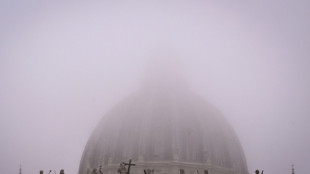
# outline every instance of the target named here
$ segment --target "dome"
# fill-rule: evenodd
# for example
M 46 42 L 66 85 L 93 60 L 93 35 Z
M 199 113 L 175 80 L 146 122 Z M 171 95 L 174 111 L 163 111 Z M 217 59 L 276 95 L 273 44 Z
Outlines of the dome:
M 143 174 L 143 169 L 154 169 L 154 174 L 175 174 L 179 173 L 180 169 L 184 169 L 185 173 L 196 173 L 197 170 L 202 173 L 206 170 L 211 174 L 248 174 L 247 166 L 244 154 L 242 148 L 238 139 L 232 128 L 221 113 L 209 103 L 194 93 L 185 85 L 178 83 L 181 80 L 173 80 L 174 85 L 168 83 L 172 81 L 166 78 L 164 83 L 156 83 L 152 81 L 125 99 L 109 111 L 101 120 L 91 135 L 85 148 L 80 163 L 79 174 L 86 174 L 97 173 L 92 170 L 100 168 L 103 174 L 116 174 L 121 162 L 127 162 L 130 158 L 137 165 L 131 168 L 131 174 Z

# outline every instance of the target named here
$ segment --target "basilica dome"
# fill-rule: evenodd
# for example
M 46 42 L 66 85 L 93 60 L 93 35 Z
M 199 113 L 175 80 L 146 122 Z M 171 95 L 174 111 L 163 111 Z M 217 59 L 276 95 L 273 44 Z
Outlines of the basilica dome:
M 196 173 L 197 170 L 203 173 L 206 169 L 211 174 L 248 174 L 246 160 L 240 143 L 234 131 L 220 111 L 199 96 L 192 92 L 188 87 L 181 85 L 176 85 L 168 86 L 152 83 L 145 86 L 122 101 L 109 111 L 102 119 L 90 137 L 86 146 L 80 163 L 79 174 L 90 174 L 96 168 L 107 174 L 111 173 L 115 174 L 121 162 L 128 162 L 129 158 L 137 165 L 131 168 L 131 174 L 139 173 L 143 174 L 143 169 L 154 169 L 154 174 L 175 174 L 179 173 L 180 169 L 184 169 L 186 173 Z

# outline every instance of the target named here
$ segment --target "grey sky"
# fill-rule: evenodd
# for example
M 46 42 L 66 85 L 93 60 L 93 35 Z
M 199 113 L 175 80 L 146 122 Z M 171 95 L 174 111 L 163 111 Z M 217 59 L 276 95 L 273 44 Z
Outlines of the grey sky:
M 192 89 L 219 108 L 230 122 L 238 134 L 245 152 L 250 173 L 254 173 L 255 168 L 264 169 L 266 173 L 290 173 L 292 162 L 296 167 L 296 174 L 306 173 L 310 160 L 310 129 L 308 125 L 310 112 L 310 57 L 310 1 L 243 1 L 213 1 L 145 2 L 64 2 L 0 1 L 0 169 L 0 173 L 17 173 L 20 162 L 25 174 L 37 173 L 42 169 L 46 171 L 53 169 L 57 171 L 64 167 L 66 173 L 77 173 L 80 158 L 88 137 L 102 116 L 115 104 L 134 91 L 138 89 L 144 78 L 148 61 L 158 50 L 168 49 L 180 59 L 186 72 L 186 77 Z

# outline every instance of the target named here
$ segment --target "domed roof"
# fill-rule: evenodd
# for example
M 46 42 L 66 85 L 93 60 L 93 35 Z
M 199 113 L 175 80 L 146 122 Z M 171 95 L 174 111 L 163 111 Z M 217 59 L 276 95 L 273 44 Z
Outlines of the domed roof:
M 175 86 L 171 87 L 154 86 L 150 88 L 143 88 L 117 105 L 106 114 L 96 128 L 89 139 L 84 151 L 80 165 L 79 174 L 83 174 L 92 169 L 101 165 L 107 171 L 110 166 L 116 167 L 119 163 L 130 159 L 147 167 L 153 168 L 152 164 L 160 162 L 172 164 L 171 162 L 179 163 L 177 166 L 182 167 L 182 164 L 195 164 L 196 167 L 204 168 L 217 167 L 229 171 L 221 173 L 235 173 L 248 174 L 246 162 L 242 148 L 237 137 L 231 127 L 218 110 L 198 96 L 194 94 L 187 89 Z
M 137 173 L 143 173 L 143 169 L 150 168 L 155 169 L 155 173 L 162 174 L 170 174 L 177 173 L 181 168 L 190 173 L 196 172 L 196 170 L 208 170 L 210 174 L 215 174 L 219 173 L 224 174 L 248 174 L 247 166 L 243 151 L 238 139 L 232 128 L 219 111 L 210 104 L 192 92 L 183 82 L 175 62 L 170 62 L 175 67 L 173 68 L 161 63 L 152 63 L 156 67 L 149 70 L 152 78 L 147 79 L 141 89 L 129 97 L 125 99 L 113 108 L 104 116 L 90 137 L 84 151 L 80 164 L 79 174 L 85 174 L 100 166 L 104 174 L 116 173 L 118 167 L 120 163 L 131 159 L 137 164 L 133 169 L 132 174 Z

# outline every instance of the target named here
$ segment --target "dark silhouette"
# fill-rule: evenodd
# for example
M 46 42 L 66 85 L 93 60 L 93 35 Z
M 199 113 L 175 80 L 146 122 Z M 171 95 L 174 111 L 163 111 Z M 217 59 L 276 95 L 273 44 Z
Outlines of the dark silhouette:
M 129 163 L 123 163 L 125 166 L 128 165 L 128 169 L 127 174 L 130 174 L 130 168 L 131 166 L 135 166 L 137 164 L 133 164 L 132 165 L 131 160 L 130 158 Z

